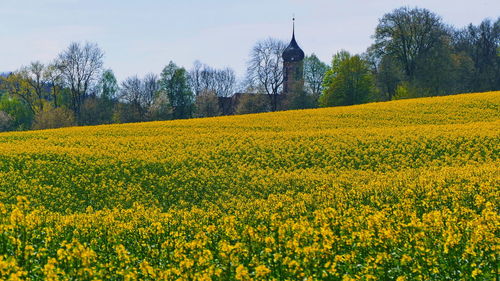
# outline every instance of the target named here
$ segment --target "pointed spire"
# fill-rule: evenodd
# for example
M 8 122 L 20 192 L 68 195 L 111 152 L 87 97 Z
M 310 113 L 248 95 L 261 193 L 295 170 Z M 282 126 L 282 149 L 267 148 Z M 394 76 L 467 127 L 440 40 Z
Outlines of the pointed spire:
M 297 43 L 295 37 L 295 16 L 293 16 L 292 20 L 293 28 L 292 35 L 292 39 L 290 43 L 286 49 L 284 51 L 282 55 L 284 61 L 299 61 L 303 59 L 304 59 L 304 53 L 300 48 Z

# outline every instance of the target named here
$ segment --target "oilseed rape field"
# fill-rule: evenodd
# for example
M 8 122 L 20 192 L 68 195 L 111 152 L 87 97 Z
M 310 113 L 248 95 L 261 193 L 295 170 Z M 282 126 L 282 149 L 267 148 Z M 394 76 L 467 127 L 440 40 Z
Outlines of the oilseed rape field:
M 498 280 L 500 243 L 500 160 L 500 91 L 330 108 L 174 121 L 69 128 L 41 131 L 0 133 L 0 280 L 430 280 Z

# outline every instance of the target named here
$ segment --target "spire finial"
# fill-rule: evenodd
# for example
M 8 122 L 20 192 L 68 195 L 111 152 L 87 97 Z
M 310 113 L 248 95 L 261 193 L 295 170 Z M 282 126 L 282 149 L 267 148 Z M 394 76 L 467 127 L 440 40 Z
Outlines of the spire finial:
M 295 16 L 293 13 L 292 23 L 293 21 L 293 30 L 292 37 L 294 38 L 295 23 Z

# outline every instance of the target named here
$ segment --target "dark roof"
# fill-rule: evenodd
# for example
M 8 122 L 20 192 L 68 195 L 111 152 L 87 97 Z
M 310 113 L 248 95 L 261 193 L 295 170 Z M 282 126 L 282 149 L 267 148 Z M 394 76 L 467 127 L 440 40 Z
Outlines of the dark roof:
M 295 39 L 294 30 L 293 31 L 292 36 L 292 40 L 288 46 L 284 51 L 282 55 L 284 61 L 286 62 L 290 62 L 303 60 L 305 55 L 304 54 L 303 50 L 299 47 Z

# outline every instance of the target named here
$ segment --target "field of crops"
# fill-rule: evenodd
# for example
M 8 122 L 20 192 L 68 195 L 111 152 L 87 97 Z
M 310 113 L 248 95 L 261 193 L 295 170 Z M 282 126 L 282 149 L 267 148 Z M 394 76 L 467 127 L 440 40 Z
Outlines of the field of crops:
M 332 280 L 453 280 L 464 279 L 493 280 L 498 279 L 500 243 L 500 91 L 369 104 L 356 106 L 150 123 L 70 128 L 43 131 L 0 133 L 0 280 Z

